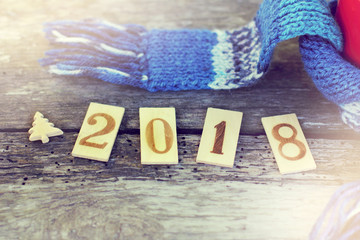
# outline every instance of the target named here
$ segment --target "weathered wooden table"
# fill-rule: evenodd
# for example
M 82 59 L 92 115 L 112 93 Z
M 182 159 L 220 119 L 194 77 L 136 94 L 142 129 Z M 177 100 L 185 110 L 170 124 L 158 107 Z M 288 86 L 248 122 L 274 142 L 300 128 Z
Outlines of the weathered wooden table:
M 342 123 L 336 106 L 325 99 L 317 90 L 303 68 L 296 39 L 282 43 L 277 48 L 269 72 L 256 87 L 227 91 L 195 91 L 150 93 L 140 89 L 110 84 L 97 79 L 81 78 L 75 79 L 51 75 L 36 62 L 51 48 L 43 35 L 42 23 L 62 19 L 78 20 L 90 17 L 101 18 L 117 23 L 138 23 L 150 28 L 176 29 L 181 28 L 232 29 L 246 24 L 256 13 L 261 0 L 194 1 L 138 0 L 99 0 L 65 1 L 45 0 L 23 1 L 1 0 L 0 5 L 0 73 L 1 77 L 0 100 L 0 239 L 287 239 L 305 239 L 333 192 L 341 185 L 359 178 L 360 135 Z M 316 170 L 296 174 L 280 175 L 261 123 L 261 117 L 296 112 L 317 165 Z M 140 164 L 138 107 L 176 107 L 179 151 L 179 164 L 170 166 L 145 166 Z M 110 158 L 108 163 L 75 158 L 70 155 L 90 101 L 126 107 L 126 112 Z M 215 107 L 244 112 L 234 168 L 225 168 L 195 163 L 196 156 L 207 107 Z M 36 111 L 42 112 L 48 119 L 65 132 L 63 136 L 51 138 L 49 143 L 29 142 L 28 138 L 33 116 Z

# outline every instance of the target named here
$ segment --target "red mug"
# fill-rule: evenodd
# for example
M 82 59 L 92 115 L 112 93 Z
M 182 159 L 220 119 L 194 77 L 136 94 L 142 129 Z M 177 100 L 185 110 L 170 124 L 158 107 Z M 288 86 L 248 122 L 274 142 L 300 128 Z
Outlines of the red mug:
M 345 58 L 352 63 L 358 67 L 360 67 L 360 0 L 338 0 L 338 3 L 336 13 L 336 19 L 342 31 L 344 39 L 344 49 L 343 53 Z

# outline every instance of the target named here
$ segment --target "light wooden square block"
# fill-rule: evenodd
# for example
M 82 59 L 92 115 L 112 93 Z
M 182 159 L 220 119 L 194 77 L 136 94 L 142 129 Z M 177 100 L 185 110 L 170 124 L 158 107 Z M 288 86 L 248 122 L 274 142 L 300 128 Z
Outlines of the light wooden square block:
M 272 149 L 281 174 L 293 173 L 316 169 L 316 165 L 298 120 L 296 114 L 288 114 L 284 115 L 262 118 L 262 122 Z
M 72 156 L 106 162 L 108 161 L 124 114 L 125 108 L 121 107 L 101 104 L 92 102 L 90 104 L 72 152 Z
M 139 108 L 140 128 L 141 157 L 141 164 L 178 164 L 178 149 L 177 144 L 176 121 L 175 108 Z
M 221 166 L 226 167 L 233 167 L 236 152 L 242 119 L 243 113 L 241 112 L 225 110 L 214 108 L 208 108 L 206 116 L 200 143 L 197 157 L 196 162 L 209 164 Z

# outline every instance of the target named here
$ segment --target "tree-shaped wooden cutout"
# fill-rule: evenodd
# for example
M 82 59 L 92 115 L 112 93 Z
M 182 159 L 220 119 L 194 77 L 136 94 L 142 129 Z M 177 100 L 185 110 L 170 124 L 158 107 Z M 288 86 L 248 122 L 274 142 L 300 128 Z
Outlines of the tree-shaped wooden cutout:
M 28 130 L 29 134 L 31 134 L 29 138 L 30 142 L 31 141 L 41 140 L 43 144 L 49 142 L 49 137 L 58 136 L 63 134 L 62 130 L 58 128 L 55 128 L 53 123 L 49 122 L 48 119 L 44 118 L 43 114 L 39 113 L 41 112 L 36 112 L 34 116 L 34 121 L 32 125 L 33 127 Z

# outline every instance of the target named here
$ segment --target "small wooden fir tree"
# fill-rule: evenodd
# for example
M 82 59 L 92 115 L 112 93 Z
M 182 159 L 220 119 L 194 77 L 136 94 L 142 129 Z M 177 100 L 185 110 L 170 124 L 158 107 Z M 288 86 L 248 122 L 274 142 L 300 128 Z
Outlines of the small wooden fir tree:
M 29 138 L 30 142 L 31 141 L 41 140 L 43 144 L 49 142 L 49 137 L 58 136 L 63 134 L 62 130 L 58 128 L 55 128 L 53 123 L 49 122 L 48 119 L 44 118 L 43 114 L 39 113 L 41 112 L 36 112 L 34 116 L 34 121 L 32 125 L 33 127 L 28 130 L 29 134 L 31 134 Z

